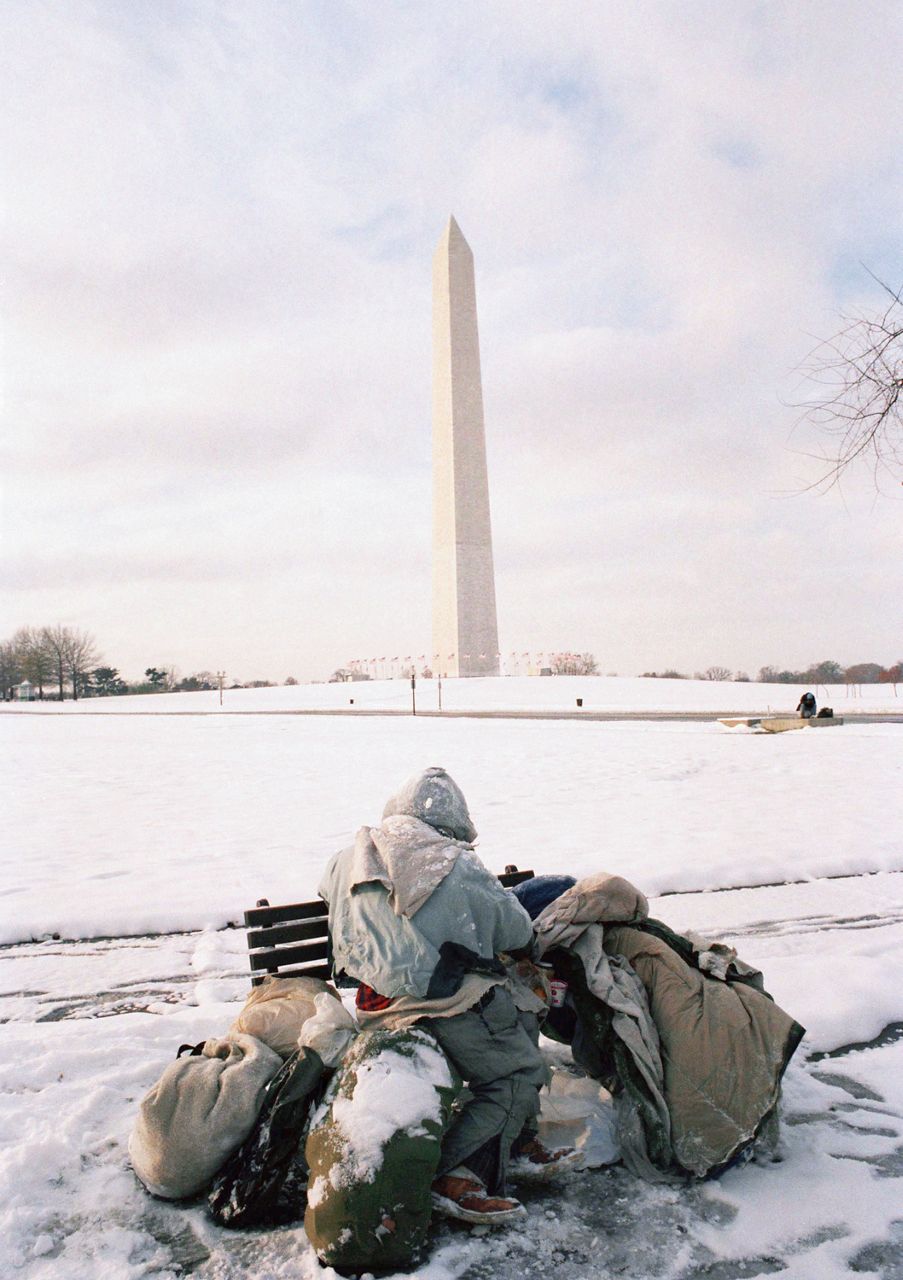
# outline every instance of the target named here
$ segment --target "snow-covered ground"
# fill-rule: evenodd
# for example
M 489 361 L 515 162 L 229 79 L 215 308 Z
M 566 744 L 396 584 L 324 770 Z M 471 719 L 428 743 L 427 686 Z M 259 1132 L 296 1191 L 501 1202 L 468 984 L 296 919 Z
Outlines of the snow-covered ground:
M 820 686 L 627 677 L 536 677 L 514 676 L 482 679 L 454 679 L 441 681 L 442 709 L 450 711 L 576 711 L 576 698 L 582 698 L 584 712 L 686 711 L 755 713 L 768 711 L 793 712 L 802 693 L 811 687 L 820 705 L 832 706 L 838 715 L 874 712 L 903 713 L 903 686 L 898 686 L 898 697 L 890 684 L 863 685 L 849 691 L 845 685 Z M 341 709 L 408 711 L 411 707 L 410 681 L 385 679 L 350 683 L 327 683 L 252 689 L 224 689 L 222 708 L 218 691 L 129 696 L 60 703 L 7 704 L 4 709 L 34 712 L 100 713 L 149 712 L 227 712 Z M 438 681 L 418 679 L 415 691 L 419 710 L 438 709 Z
M 273 902 L 313 898 L 325 860 L 365 822 L 378 822 L 385 799 L 398 782 L 427 764 L 442 764 L 458 779 L 472 805 L 484 861 L 496 871 L 508 864 L 579 875 L 607 866 L 632 877 L 650 894 L 901 868 L 903 725 L 846 725 L 772 736 L 726 730 L 716 723 L 599 722 L 275 716 L 64 716 L 0 715 L 0 738 L 8 755 L 0 908 L 0 943 L 56 933 L 73 937 L 224 926 L 262 896 Z
M 652 912 L 673 925 L 724 937 L 765 972 L 768 988 L 809 1032 L 787 1075 L 784 1160 L 729 1172 L 720 1181 L 683 1190 L 642 1185 L 620 1168 L 567 1177 L 559 1188 L 524 1192 L 531 1216 L 517 1231 L 485 1235 L 442 1224 L 418 1280 L 534 1277 L 553 1271 L 570 1280 L 608 1277 L 732 1280 L 767 1274 L 810 1280 L 856 1275 L 900 1280 L 903 1262 L 903 725 L 858 725 L 772 737 L 726 731 L 716 724 L 272 716 L 49 716 L 29 706 L 0 720 L 5 779 L 0 888 L 0 1083 L 0 1275 L 36 1279 L 194 1275 L 253 1280 L 323 1276 L 299 1228 L 229 1233 L 211 1225 L 200 1206 L 177 1208 L 147 1198 L 128 1168 L 125 1145 L 138 1101 L 179 1046 L 225 1030 L 246 991 L 244 931 L 225 927 L 262 895 L 274 902 L 312 897 L 324 860 L 364 822 L 377 821 L 386 795 L 408 774 L 430 763 L 444 764 L 462 785 L 481 833 L 480 852 L 492 869 L 512 862 L 541 871 L 618 871 L 653 895 Z M 763 710 L 762 685 L 713 686 L 713 703 L 700 706 L 702 683 L 638 681 L 665 707 L 672 690 L 688 709 Z M 373 685 L 243 691 L 247 711 L 281 709 L 264 703 L 379 694 Z M 483 685 L 527 684 L 566 706 L 576 689 L 538 680 L 444 684 L 475 699 Z M 145 698 L 143 706 L 200 699 L 212 711 L 215 694 Z M 784 708 L 800 692 L 780 685 Z

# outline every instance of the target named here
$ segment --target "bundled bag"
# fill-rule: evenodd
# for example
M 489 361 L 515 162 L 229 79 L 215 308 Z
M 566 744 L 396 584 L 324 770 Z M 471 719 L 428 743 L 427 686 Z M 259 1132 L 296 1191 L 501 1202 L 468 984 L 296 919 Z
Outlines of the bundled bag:
M 678 1165 L 697 1178 L 716 1176 L 723 1168 L 748 1155 L 759 1132 L 768 1126 L 779 1100 L 782 1076 L 805 1031 L 763 991 L 761 974 L 735 957 L 731 948 L 702 952 L 655 920 L 643 928 L 616 927 L 606 930 L 605 947 L 628 961 L 646 990 L 649 1008 L 660 1038 L 664 1093 L 670 1117 L 670 1145 Z
M 226 1034 L 233 1036 L 243 1033 L 257 1038 L 287 1060 L 297 1050 L 299 1036 L 304 1023 L 314 1014 L 316 997 L 326 993 L 340 1003 L 340 997 L 334 988 L 321 979 L 307 976 L 285 977 L 270 975 L 259 985 L 252 989 L 241 1012 Z
M 302 1028 L 301 1045 L 268 1085 L 259 1116 L 249 1136 L 229 1158 L 214 1181 L 208 1200 L 209 1213 L 221 1226 L 248 1227 L 276 1221 L 285 1223 L 301 1216 L 304 1210 L 307 1167 L 299 1148 L 307 1118 L 320 1099 L 332 1068 L 337 1065 L 354 1035 L 356 1026 L 340 1001 L 323 992 L 315 997 L 315 1013 Z
M 241 1034 L 205 1042 L 200 1054 L 175 1059 L 144 1098 L 128 1145 L 132 1168 L 151 1194 L 168 1199 L 180 1199 L 197 1194 L 204 1188 L 236 1147 L 248 1136 L 258 1116 L 266 1086 L 282 1065 L 279 1054 L 251 1035 Z
M 208 1199 L 209 1214 L 219 1225 L 237 1228 L 289 1222 L 301 1216 L 305 1202 L 306 1165 L 299 1153 L 301 1136 L 310 1112 L 321 1094 L 324 1081 L 329 1073 L 313 1050 L 298 1050 L 281 1068 L 267 1088 L 261 1111 L 249 1136 L 228 1159 L 214 1180 Z
M 322 1264 L 354 1271 L 397 1269 L 415 1261 L 425 1239 L 431 1212 L 431 1186 L 439 1161 L 441 1143 L 460 1082 L 433 1036 L 417 1026 L 399 1030 L 376 1029 L 359 1034 L 329 1085 L 321 1107 L 313 1117 L 305 1148 L 310 1174 L 304 1228 Z

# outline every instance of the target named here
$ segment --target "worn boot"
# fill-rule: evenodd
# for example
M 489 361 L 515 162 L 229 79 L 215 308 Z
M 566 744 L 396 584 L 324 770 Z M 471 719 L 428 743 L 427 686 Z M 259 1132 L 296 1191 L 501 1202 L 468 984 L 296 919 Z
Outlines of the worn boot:
M 513 1220 L 527 1215 L 523 1205 L 516 1199 L 489 1196 L 485 1185 L 467 1168 L 461 1166 L 437 1178 L 432 1185 L 432 1200 L 435 1211 L 445 1216 L 473 1223 L 488 1225 L 504 1225 Z
M 575 1149 L 566 1147 L 554 1150 L 547 1149 L 537 1137 L 533 1136 L 525 1141 L 521 1141 L 513 1153 L 507 1170 L 514 1180 L 541 1182 L 554 1178 L 559 1172 L 577 1167 L 581 1159 L 581 1153 Z

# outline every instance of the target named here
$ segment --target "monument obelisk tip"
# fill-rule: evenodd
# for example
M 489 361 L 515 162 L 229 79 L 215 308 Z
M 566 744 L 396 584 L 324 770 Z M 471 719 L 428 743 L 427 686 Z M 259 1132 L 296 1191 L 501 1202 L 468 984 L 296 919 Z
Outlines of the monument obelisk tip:
M 450 214 L 443 233 L 439 241 L 440 246 L 444 244 L 449 244 L 454 241 L 467 245 L 467 242 L 456 219 L 453 214 Z

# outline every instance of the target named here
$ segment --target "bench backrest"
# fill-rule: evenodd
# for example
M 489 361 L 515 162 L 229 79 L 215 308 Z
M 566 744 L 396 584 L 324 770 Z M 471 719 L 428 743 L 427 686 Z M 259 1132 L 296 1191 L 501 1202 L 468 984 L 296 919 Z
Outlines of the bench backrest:
M 266 899 L 260 899 L 255 907 L 244 913 L 253 985 L 258 985 L 271 973 L 282 977 L 311 976 L 327 979 L 331 977 L 331 968 L 328 958 L 328 913 L 326 905 L 322 900 L 271 907 Z M 533 877 L 533 870 L 521 871 L 509 864 L 498 878 L 502 885 L 509 888 Z

